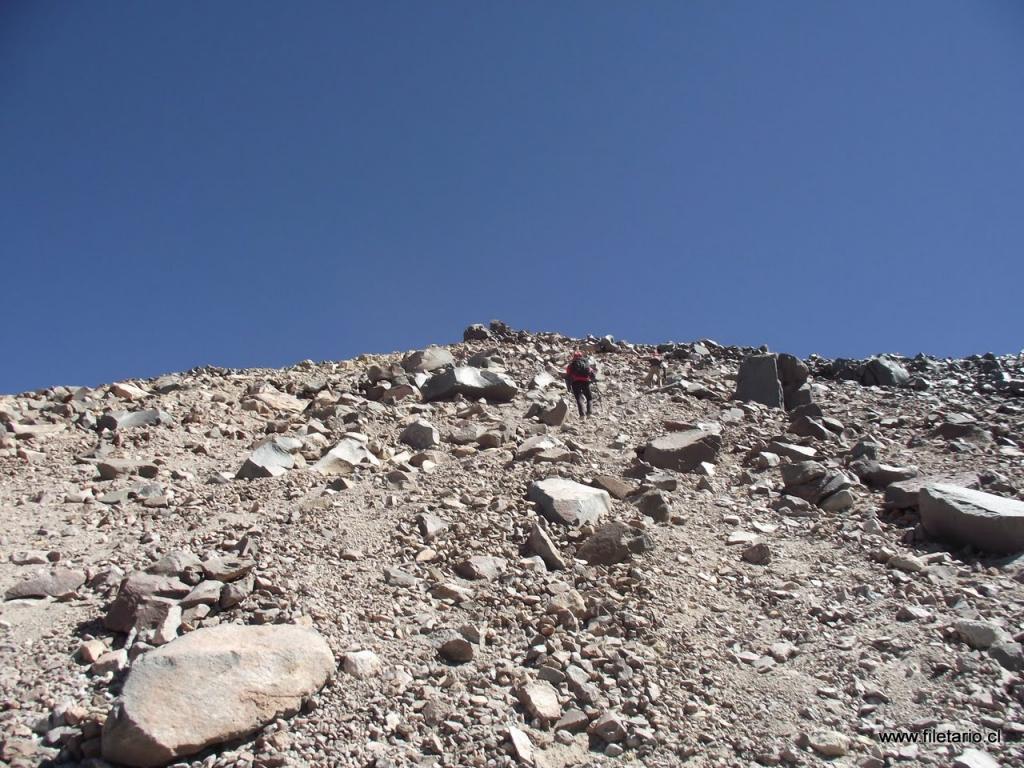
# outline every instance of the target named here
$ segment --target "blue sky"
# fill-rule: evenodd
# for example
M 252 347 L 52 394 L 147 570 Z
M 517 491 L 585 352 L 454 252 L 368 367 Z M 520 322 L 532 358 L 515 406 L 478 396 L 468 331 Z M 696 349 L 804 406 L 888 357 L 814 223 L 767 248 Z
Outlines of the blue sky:
M 862 356 L 881 351 L 954 355 L 1021 350 L 1024 225 L 1024 2 L 951 0 L 578 2 L 101 2 L 19 1 L 0 3 L 0 349 L 0 392 L 146 376 L 202 365 L 274 366 L 459 340 L 463 326 L 499 317 L 513 326 L 650 341 L 707 338 L 804 354 Z

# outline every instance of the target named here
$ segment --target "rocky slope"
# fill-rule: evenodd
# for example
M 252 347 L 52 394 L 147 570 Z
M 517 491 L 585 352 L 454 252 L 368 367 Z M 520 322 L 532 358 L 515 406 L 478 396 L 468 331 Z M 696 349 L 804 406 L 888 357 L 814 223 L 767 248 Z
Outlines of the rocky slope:
M 661 345 L 672 384 L 651 392 L 642 385 L 648 346 L 516 331 L 495 323 L 469 327 L 460 345 L 272 370 L 203 370 L 92 389 L 59 387 L 0 399 L 0 677 L 0 759 L 11 765 L 349 766 L 792 765 L 1020 765 L 1024 760 L 1024 557 L 1024 399 L 1021 358 L 800 360 L 707 342 Z M 560 368 L 578 346 L 592 351 L 601 372 L 601 400 L 585 422 L 561 399 Z M 894 732 L 922 735 L 918 744 L 884 742 Z M 977 734 L 982 743 L 948 743 L 950 732 Z

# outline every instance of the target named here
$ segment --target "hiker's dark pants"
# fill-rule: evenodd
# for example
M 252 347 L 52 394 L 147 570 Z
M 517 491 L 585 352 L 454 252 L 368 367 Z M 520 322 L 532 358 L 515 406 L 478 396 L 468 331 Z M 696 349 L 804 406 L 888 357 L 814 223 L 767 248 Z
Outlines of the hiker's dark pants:
M 571 390 L 578 407 L 580 417 L 584 417 L 584 411 L 583 400 L 586 399 L 586 415 L 591 415 L 592 399 L 591 387 L 589 381 L 571 381 Z

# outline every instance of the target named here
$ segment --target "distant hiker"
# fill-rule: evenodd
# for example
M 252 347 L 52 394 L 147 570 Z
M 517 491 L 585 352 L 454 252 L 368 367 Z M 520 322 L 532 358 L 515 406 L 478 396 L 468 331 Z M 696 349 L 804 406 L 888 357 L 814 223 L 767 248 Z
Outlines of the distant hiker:
M 593 368 L 579 351 L 575 351 L 565 370 L 566 387 L 574 395 L 581 419 L 592 414 L 592 401 L 591 382 L 597 379 Z M 583 404 L 584 398 L 586 402 L 586 413 Z
M 665 362 L 657 352 L 653 352 L 647 359 L 648 370 L 643 383 L 648 386 L 660 386 L 664 383 L 666 370 Z

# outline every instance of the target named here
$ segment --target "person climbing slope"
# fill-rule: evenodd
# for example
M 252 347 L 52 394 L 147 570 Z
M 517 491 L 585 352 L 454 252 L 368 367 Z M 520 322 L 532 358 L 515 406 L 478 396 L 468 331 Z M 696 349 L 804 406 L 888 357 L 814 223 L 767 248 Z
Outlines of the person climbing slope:
M 592 411 L 592 401 L 591 382 L 596 381 L 596 375 L 592 367 L 580 351 L 575 351 L 565 370 L 565 376 L 567 388 L 575 398 L 579 413 L 581 419 L 591 415 Z M 583 404 L 584 398 L 586 402 L 586 412 Z

